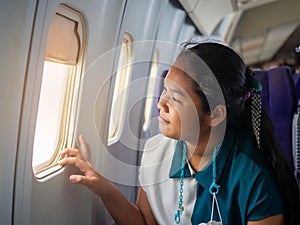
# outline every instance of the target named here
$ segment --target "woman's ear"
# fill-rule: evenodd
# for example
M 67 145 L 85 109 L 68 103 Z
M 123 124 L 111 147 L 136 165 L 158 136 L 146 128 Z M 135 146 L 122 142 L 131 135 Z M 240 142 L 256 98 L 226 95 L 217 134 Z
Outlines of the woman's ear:
M 221 123 L 226 119 L 226 109 L 225 105 L 217 105 L 213 111 L 212 110 L 210 124 L 211 127 L 215 127 L 219 125 Z

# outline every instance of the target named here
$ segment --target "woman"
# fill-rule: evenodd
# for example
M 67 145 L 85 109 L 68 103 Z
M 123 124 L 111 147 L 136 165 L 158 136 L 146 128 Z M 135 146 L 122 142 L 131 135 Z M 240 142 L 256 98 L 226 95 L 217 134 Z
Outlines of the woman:
M 158 104 L 160 115 L 159 119 L 161 133 L 150 140 L 146 144 L 140 171 L 140 179 L 141 185 L 137 199 L 136 205 L 131 204 L 110 182 L 95 171 L 76 149 L 67 149 L 62 152 L 62 156 L 70 156 L 60 161 L 59 165 L 74 164 L 83 172 L 85 176 L 73 175 L 69 179 L 75 183 L 82 183 L 99 195 L 112 216 L 118 224 L 181 224 L 272 225 L 294 225 L 298 223 L 297 216 L 299 212 L 299 194 L 294 176 L 281 155 L 275 140 L 270 120 L 262 108 L 259 96 L 260 86 L 252 77 L 251 71 L 245 67 L 243 60 L 231 49 L 221 44 L 205 42 L 191 47 L 187 45 L 179 55 L 167 74 L 164 85 L 164 89 Z M 80 141 L 84 149 L 86 146 L 81 136 Z

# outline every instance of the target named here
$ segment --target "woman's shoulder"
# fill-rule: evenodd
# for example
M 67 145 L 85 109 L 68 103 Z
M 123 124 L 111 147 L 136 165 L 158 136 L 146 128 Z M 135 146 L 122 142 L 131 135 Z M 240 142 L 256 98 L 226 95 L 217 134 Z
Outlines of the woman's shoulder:
M 160 181 L 168 179 L 169 175 L 169 171 L 173 156 L 176 145 L 176 140 L 168 138 L 160 134 L 153 137 L 146 142 L 144 149 L 140 167 L 140 180 L 143 185 L 157 183 Z
M 147 146 L 151 148 L 151 147 L 154 148 L 158 146 L 156 145 L 158 145 L 166 143 L 176 142 L 176 140 L 174 139 L 169 138 L 165 136 L 160 133 L 152 137 L 146 141 L 145 147 Z
M 248 210 L 247 214 L 254 220 L 261 219 L 265 217 L 270 216 L 269 212 L 281 213 L 282 209 L 281 200 L 278 188 L 270 173 L 264 165 L 262 155 L 254 138 L 250 135 L 246 133 L 238 133 L 237 138 L 236 145 L 231 163 L 232 175 L 227 181 L 228 182 L 239 190 L 239 200 L 245 204 L 248 204 Z M 270 211 L 266 210 L 267 207 Z M 247 203 L 243 201 L 249 201 Z M 277 206 L 274 205 L 275 202 Z
M 176 144 L 176 140 L 168 138 L 161 134 L 158 134 L 147 141 L 143 150 L 143 155 L 142 160 L 143 158 L 143 163 L 146 164 L 151 163 L 149 164 L 158 163 L 162 163 L 160 162 L 170 159 L 168 158 L 172 158 Z

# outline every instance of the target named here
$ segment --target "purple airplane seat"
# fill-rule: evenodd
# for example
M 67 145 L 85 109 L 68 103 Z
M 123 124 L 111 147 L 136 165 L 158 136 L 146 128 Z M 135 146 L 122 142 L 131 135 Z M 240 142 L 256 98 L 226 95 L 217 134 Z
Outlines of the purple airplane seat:
M 285 157 L 293 168 L 293 162 L 292 139 L 292 127 L 293 115 L 296 110 L 297 105 L 296 92 L 290 68 L 286 66 L 276 68 L 268 70 L 269 105 L 269 114 L 274 126 L 275 133 L 278 143 L 282 150 Z
M 298 99 L 300 99 L 300 73 L 295 73 L 293 76 L 293 80 L 295 85 L 296 91 L 297 100 Z

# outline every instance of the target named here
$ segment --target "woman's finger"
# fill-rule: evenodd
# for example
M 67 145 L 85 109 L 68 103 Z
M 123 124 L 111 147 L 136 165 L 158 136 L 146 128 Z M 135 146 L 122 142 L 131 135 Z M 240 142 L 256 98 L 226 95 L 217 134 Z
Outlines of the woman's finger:
M 71 175 L 69 178 L 69 179 L 72 183 L 81 184 L 85 185 L 86 186 L 92 190 L 92 191 L 96 193 L 97 189 L 97 187 L 95 190 L 95 186 L 94 184 L 99 181 L 99 176 L 89 177 L 84 176 L 80 175 Z
M 70 148 L 66 148 L 64 149 L 60 152 L 61 157 L 62 156 L 67 156 L 65 155 L 70 156 L 77 157 L 78 154 L 79 156 L 79 150 L 77 149 Z
M 84 138 L 83 135 L 80 134 L 78 138 L 80 146 L 81 148 L 83 145 L 87 145 L 87 143 L 86 143 Z
M 78 137 L 79 143 L 80 151 L 83 157 L 88 161 L 90 161 L 90 150 L 88 144 L 86 143 L 84 138 L 83 135 L 79 135 L 79 139 Z
M 74 183 L 82 183 L 83 177 L 85 176 L 79 175 L 71 175 L 69 178 L 70 181 Z
M 85 159 L 84 158 L 79 150 L 74 148 L 68 148 L 64 149 L 63 151 L 61 151 L 60 155 L 63 157 L 67 156 L 70 157 L 76 157 L 81 159 Z
M 91 170 L 91 168 L 90 164 L 83 159 L 81 159 L 74 157 L 67 157 L 57 162 L 57 164 L 61 166 L 68 165 L 75 165 L 81 172 L 85 173 L 90 170 Z

